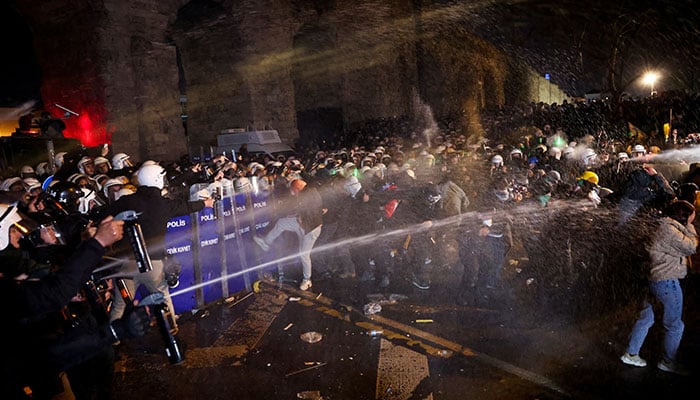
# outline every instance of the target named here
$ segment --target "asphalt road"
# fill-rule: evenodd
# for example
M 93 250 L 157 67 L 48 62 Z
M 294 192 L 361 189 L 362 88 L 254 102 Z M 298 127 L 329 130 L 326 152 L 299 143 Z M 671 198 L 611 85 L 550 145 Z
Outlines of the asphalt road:
M 635 303 L 595 313 L 573 312 L 564 304 L 535 295 L 537 282 L 527 285 L 527 259 L 517 259 L 510 263 L 511 296 L 478 297 L 473 305 L 463 306 L 455 303 L 461 267 L 439 267 L 435 272 L 431 290 L 416 289 L 398 272 L 388 289 L 379 291 L 373 282 L 316 278 L 310 292 L 299 292 L 294 285 L 263 281 L 256 292 L 243 292 L 201 310 L 180 315 L 178 339 L 185 350 L 186 360 L 180 365 L 169 365 L 156 331 L 143 338 L 123 342 L 117 349 L 114 398 L 149 399 L 553 399 L 693 398 L 693 377 L 682 377 L 657 370 L 655 365 L 660 353 L 661 325 L 655 324 L 641 353 L 651 364 L 645 368 L 628 367 L 619 361 L 636 311 Z M 686 332 L 681 347 L 682 360 L 698 372 L 700 314 L 693 308 L 697 301 L 693 287 L 687 290 Z M 363 307 L 371 302 L 381 305 L 380 311 L 366 316 Z

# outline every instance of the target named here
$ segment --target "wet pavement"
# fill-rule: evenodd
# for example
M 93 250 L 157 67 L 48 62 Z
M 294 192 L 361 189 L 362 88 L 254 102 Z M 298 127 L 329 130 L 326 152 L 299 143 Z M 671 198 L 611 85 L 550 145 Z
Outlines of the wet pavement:
M 645 368 L 628 367 L 619 361 L 636 312 L 633 305 L 610 310 L 592 318 L 574 318 L 565 313 L 548 310 L 528 296 L 527 274 L 513 273 L 508 282 L 519 287 L 510 298 L 481 298 L 471 307 L 455 304 L 460 269 L 443 267 L 436 269 L 431 290 L 418 290 L 398 273 L 387 290 L 378 291 L 375 283 L 335 278 L 315 280 L 310 292 L 299 292 L 292 282 L 281 285 L 273 281 L 260 281 L 257 291 L 242 292 L 202 309 L 180 315 L 178 339 L 185 350 L 185 362 L 170 366 L 155 329 L 143 338 L 123 342 L 117 349 L 114 398 L 149 399 L 555 399 L 691 398 L 693 377 L 682 377 L 659 371 L 656 367 L 661 336 L 660 323 L 654 326 L 641 353 L 651 364 Z M 681 353 L 686 364 L 698 372 L 700 319 L 697 311 L 689 307 Z M 367 316 L 362 308 L 368 303 L 380 304 L 381 311 Z M 526 258 L 510 263 L 526 269 Z M 686 304 L 698 304 L 691 293 Z

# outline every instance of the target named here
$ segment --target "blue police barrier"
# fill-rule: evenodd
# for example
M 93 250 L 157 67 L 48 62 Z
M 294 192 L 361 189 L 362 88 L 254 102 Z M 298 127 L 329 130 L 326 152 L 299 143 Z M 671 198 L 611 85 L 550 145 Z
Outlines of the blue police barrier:
M 273 217 L 272 201 L 271 192 L 266 190 L 251 193 L 252 215 L 252 220 L 251 224 L 254 228 L 255 234 L 259 236 L 264 236 L 270 230 Z M 254 247 L 258 251 L 255 258 L 255 263 L 260 264 L 267 263 L 279 258 L 274 245 L 270 252 L 262 252 L 256 244 Z M 272 275 L 278 271 L 278 267 L 275 263 L 263 268 L 259 272 L 259 276 L 266 273 Z
M 224 205 L 225 213 L 224 217 L 225 225 L 225 242 L 228 267 L 228 275 L 235 274 L 244 270 L 246 265 L 242 256 L 243 247 L 241 243 L 241 238 L 238 229 L 239 222 L 238 220 L 239 208 L 237 196 L 229 197 L 224 198 Z M 230 293 L 240 291 L 246 288 L 246 276 L 241 274 L 230 278 L 227 281 L 228 289 Z
M 199 219 L 200 239 L 200 262 L 202 273 L 202 277 L 204 300 L 206 304 L 223 298 L 223 293 L 220 281 L 221 275 L 221 261 L 219 255 L 220 250 L 218 246 L 223 244 L 219 243 L 216 217 L 214 209 L 209 208 L 205 208 L 197 213 Z M 216 281 L 215 283 L 205 284 L 212 281 Z
M 195 285 L 194 262 L 192 248 L 192 238 L 191 219 L 189 215 L 172 218 L 167 224 L 167 229 L 165 237 L 166 249 L 168 256 L 175 257 L 180 263 L 182 268 L 180 276 L 180 281 L 177 291 L 185 290 Z M 178 296 L 172 297 L 173 304 L 176 314 L 191 310 L 197 307 L 195 293 L 193 289 Z
M 253 233 L 262 235 L 270 229 L 273 216 L 271 193 L 267 191 L 261 191 L 254 193 L 240 193 L 223 196 L 217 211 L 207 208 L 195 214 L 194 227 L 191 215 L 172 218 L 168 223 L 165 239 L 167 255 L 176 257 L 182 267 L 179 285 L 175 291 L 182 293 L 172 298 L 176 314 L 200 307 L 204 304 L 220 300 L 223 296 L 250 288 L 252 281 L 265 272 L 272 274 L 279 268 L 274 263 L 262 269 L 256 269 L 256 266 L 273 261 L 279 257 L 274 251 L 264 252 L 252 241 Z M 198 302 L 197 290 L 186 290 L 200 283 L 196 280 L 200 272 L 202 286 L 199 290 L 203 295 Z M 199 240 L 195 245 L 195 230 Z M 218 217 L 223 219 L 223 225 L 219 223 Z M 249 270 L 249 273 L 235 274 Z M 231 278 L 222 279 L 225 274 Z

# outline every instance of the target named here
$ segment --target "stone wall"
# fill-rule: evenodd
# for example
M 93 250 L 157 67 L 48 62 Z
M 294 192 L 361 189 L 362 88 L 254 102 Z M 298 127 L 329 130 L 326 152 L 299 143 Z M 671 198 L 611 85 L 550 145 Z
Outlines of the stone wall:
M 277 129 L 288 144 L 307 134 L 297 121 L 298 114 L 330 112 L 342 126 L 372 118 L 415 114 L 416 98 L 431 107 L 435 115 L 457 116 L 463 132 L 476 137 L 482 133 L 478 115 L 484 108 L 497 107 L 530 96 L 532 91 L 508 92 L 509 80 L 527 80 L 512 72 L 504 55 L 463 28 L 457 13 L 444 14 L 444 9 L 428 0 L 367 0 L 351 2 L 328 0 L 263 1 L 255 0 L 143 0 L 63 1 L 41 2 L 41 7 L 31 0 L 17 0 L 23 13 L 30 16 L 36 36 L 36 50 L 43 68 L 42 97 L 48 105 L 58 99 L 92 114 L 96 127 L 92 135 L 83 128 L 81 139 L 96 141 L 110 138 L 115 151 L 125 151 L 138 160 L 177 158 L 193 147 L 213 144 L 216 133 L 226 128 Z M 180 116 L 185 110 L 188 117 L 185 130 Z M 184 109 L 180 100 L 187 99 Z

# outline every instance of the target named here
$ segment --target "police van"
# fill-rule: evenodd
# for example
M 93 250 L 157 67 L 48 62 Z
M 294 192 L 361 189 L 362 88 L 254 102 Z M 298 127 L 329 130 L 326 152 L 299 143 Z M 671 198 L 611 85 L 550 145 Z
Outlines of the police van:
M 230 159 L 236 159 L 241 148 L 244 144 L 247 151 L 250 155 L 267 155 L 274 159 L 281 157 L 286 158 L 296 153 L 292 148 L 281 141 L 278 130 L 247 131 L 240 129 L 226 129 L 221 131 L 217 138 L 217 154 L 223 154 Z

